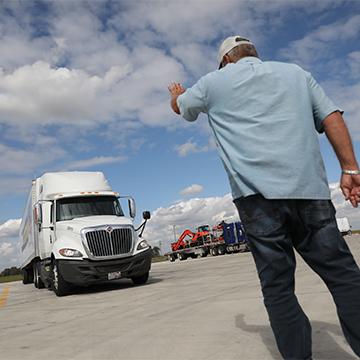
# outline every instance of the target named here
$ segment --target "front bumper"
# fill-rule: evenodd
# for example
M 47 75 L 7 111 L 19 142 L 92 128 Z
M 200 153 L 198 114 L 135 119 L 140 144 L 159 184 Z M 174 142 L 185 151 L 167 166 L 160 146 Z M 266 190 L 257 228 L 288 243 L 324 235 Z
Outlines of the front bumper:
M 109 260 L 103 260 L 97 261 L 86 259 L 78 261 L 74 260 L 58 260 L 58 264 L 59 270 L 64 280 L 70 283 L 78 285 L 85 285 L 100 282 L 108 281 L 108 273 L 121 271 L 121 278 L 128 278 L 142 275 L 149 271 L 151 267 L 151 257 L 152 259 L 151 249 L 150 249 L 133 256 L 119 259 Z

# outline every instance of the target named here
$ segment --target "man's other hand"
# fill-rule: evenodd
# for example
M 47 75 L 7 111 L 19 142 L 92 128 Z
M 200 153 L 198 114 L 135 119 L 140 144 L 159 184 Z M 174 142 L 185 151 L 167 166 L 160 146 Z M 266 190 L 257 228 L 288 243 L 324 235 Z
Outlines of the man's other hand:
M 185 92 L 187 90 L 179 83 L 172 82 L 168 87 L 171 97 L 171 106 L 174 112 L 178 114 L 180 114 L 180 109 L 178 108 L 177 101 L 178 96 L 179 96 Z
M 343 174 L 341 178 L 340 187 L 345 197 L 345 199 L 350 201 L 352 205 L 352 206 L 356 208 L 360 202 L 360 175 L 351 175 Z

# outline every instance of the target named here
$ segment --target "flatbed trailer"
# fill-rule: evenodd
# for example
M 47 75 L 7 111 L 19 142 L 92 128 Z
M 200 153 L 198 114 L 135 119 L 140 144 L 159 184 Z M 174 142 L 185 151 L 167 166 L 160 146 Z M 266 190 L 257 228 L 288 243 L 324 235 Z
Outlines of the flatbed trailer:
M 210 255 L 214 256 L 249 251 L 249 249 L 244 231 L 240 222 L 230 223 L 230 224 L 223 222 L 218 225 L 213 227 L 208 236 L 204 239 L 202 243 L 196 242 L 189 242 L 184 246 L 178 250 L 172 251 L 165 254 L 170 262 L 173 262 L 177 259 L 183 261 L 189 258 L 206 257 Z

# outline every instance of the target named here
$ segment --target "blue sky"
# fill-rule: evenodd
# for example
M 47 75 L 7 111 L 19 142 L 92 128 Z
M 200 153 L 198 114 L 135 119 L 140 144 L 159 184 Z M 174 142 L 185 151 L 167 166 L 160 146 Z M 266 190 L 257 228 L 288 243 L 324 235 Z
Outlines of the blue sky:
M 294 62 L 312 72 L 333 100 L 344 109 L 357 154 L 360 154 L 360 1 L 234 1 L 176 0 L 170 1 L 60 1 L 52 2 L 30 1 L 0 1 L 0 202 L 0 266 L 17 262 L 16 233 L 31 179 L 47 171 L 78 170 L 104 171 L 114 189 L 124 194 L 132 194 L 137 200 L 139 210 L 150 210 L 155 214 L 148 235 L 152 242 L 168 240 L 173 225 L 182 227 L 200 222 L 212 222 L 235 214 L 228 194 L 230 190 L 225 173 L 218 157 L 204 116 L 196 124 L 187 124 L 170 111 L 166 84 L 174 80 L 190 86 L 201 76 L 217 68 L 216 58 L 218 45 L 227 36 L 237 34 L 251 39 L 256 45 L 262 59 Z M 320 140 L 330 183 L 336 183 L 339 177 L 339 165 L 324 135 Z M 333 195 L 341 215 L 348 215 L 360 229 L 359 214 L 342 201 L 338 189 L 334 186 Z

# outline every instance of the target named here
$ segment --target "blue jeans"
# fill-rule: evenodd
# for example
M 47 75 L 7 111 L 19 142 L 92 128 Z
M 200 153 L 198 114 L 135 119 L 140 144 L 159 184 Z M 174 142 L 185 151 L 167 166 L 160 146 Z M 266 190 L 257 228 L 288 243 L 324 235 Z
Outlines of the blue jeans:
M 311 329 L 310 322 L 300 306 L 294 292 L 295 285 L 294 276 L 296 265 L 294 249 L 298 252 L 309 266 L 322 278 L 332 295 L 337 308 L 338 315 L 344 335 L 356 355 L 360 357 L 360 272 L 346 243 L 338 230 L 335 217 L 335 210 L 330 200 L 268 200 L 259 194 L 243 198 L 239 198 L 234 201 L 240 215 L 256 265 L 260 280 L 265 304 L 273 332 L 280 352 L 284 359 L 311 359 L 312 354 Z

